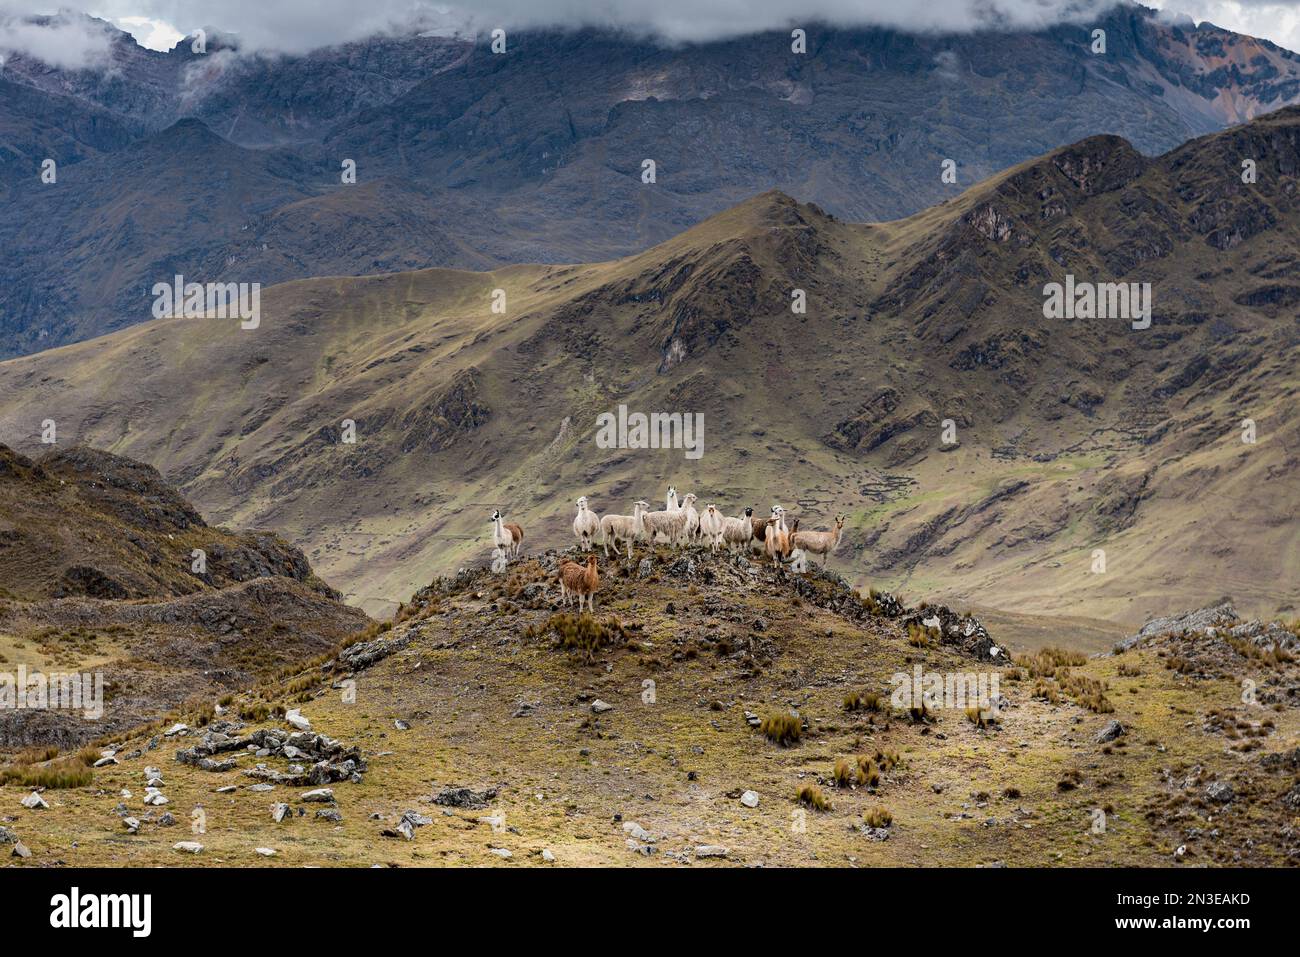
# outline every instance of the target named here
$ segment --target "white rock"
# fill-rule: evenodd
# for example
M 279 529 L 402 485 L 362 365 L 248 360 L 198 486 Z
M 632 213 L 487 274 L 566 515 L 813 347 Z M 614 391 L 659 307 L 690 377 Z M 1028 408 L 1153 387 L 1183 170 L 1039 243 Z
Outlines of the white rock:
M 543 860 L 549 863 L 555 862 L 556 858 L 552 851 L 548 849 L 542 849 L 541 856 Z
M 49 805 L 38 793 L 33 792 L 21 801 L 22 806 L 29 809 L 48 809 Z
M 271 857 L 276 856 L 277 852 L 273 849 L 264 847 L 255 848 L 256 853 L 264 857 Z
M 745 807 L 754 808 L 758 806 L 760 801 L 759 795 L 755 792 L 751 790 L 747 790 L 740 796 L 740 801 Z
M 182 723 L 177 723 L 171 728 L 164 732 L 164 736 L 173 736 L 188 731 L 188 726 Z
M 629 821 L 623 823 L 623 830 L 631 837 L 638 841 L 646 843 L 657 843 L 657 837 L 644 829 L 639 823 Z
M 695 851 L 698 858 L 726 858 L 729 852 L 727 847 L 715 845 L 703 845 L 696 847 Z
M 140 827 L 140 821 L 133 817 L 127 817 L 123 819 L 123 824 L 131 834 L 137 833 Z
M 194 854 L 198 854 L 204 850 L 204 846 L 196 842 L 188 841 L 184 841 L 173 844 L 173 850 Z
M 591 707 L 591 712 L 598 714 L 604 713 L 613 710 L 613 706 L 597 698 L 592 704 Z
M 513 855 L 511 851 L 505 848 L 490 848 L 490 852 L 503 859 L 509 859 L 513 857 Z
M 334 791 L 330 788 L 322 788 L 307 792 L 301 796 L 301 800 L 307 802 L 328 803 L 334 801 Z
M 302 715 L 299 709 L 290 709 L 285 716 L 285 721 L 299 730 L 307 731 L 311 729 L 310 721 L 306 717 Z

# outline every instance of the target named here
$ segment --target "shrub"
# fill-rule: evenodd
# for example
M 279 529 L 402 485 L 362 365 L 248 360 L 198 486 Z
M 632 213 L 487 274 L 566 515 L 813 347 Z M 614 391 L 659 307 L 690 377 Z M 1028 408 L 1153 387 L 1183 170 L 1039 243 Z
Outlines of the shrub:
M 861 786 L 873 789 L 879 785 L 880 779 L 880 773 L 874 762 L 864 756 L 858 756 L 857 761 L 857 783 Z
M 798 716 L 792 713 L 780 713 L 764 718 L 760 725 L 760 732 L 771 741 L 784 747 L 798 742 L 802 736 L 802 724 Z
M 850 712 L 866 711 L 871 712 L 879 712 L 882 708 L 882 698 L 877 692 L 871 692 L 859 693 L 855 692 L 846 696 L 843 703 L 843 710 Z
M 570 651 L 582 658 L 585 663 L 592 664 L 603 649 L 626 643 L 628 633 L 616 618 L 601 623 L 590 614 L 575 615 L 567 613 L 551 615 L 539 628 L 528 627 L 523 634 L 529 639 L 551 633 L 556 636 L 552 648 Z
M 819 812 L 831 811 L 832 805 L 820 788 L 813 784 L 804 784 L 797 793 L 797 802 Z
M 867 826 L 873 828 L 886 828 L 892 825 L 893 821 L 892 815 L 886 808 L 878 807 L 867 811 L 864 815 L 864 821 Z

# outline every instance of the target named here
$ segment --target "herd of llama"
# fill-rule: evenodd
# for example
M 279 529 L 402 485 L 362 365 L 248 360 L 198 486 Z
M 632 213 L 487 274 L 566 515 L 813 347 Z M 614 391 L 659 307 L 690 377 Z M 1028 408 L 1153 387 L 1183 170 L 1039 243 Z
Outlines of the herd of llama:
M 632 560 L 634 543 L 666 542 L 676 547 L 707 546 L 713 553 L 725 547 L 729 551 L 766 556 L 777 570 L 788 566 L 794 572 L 806 572 L 808 556 L 821 556 L 823 566 L 841 542 L 846 516 L 836 515 L 833 529 L 825 531 L 800 530 L 797 517 L 787 525 L 785 508 L 774 504 L 767 518 L 754 517 L 752 507 L 745 507 L 741 516 L 728 517 L 712 502 L 697 510 L 697 496 L 689 493 L 679 499 L 675 486 L 667 489 L 664 509 L 651 511 L 648 501 L 634 501 L 632 515 L 607 514 L 599 517 L 585 495 L 577 499 L 573 530 L 582 550 L 593 551 L 598 539 L 607 559 L 612 545 L 616 556 L 626 547 L 628 560 Z M 579 608 L 594 611 L 593 596 L 600 583 L 594 552 L 583 563 L 564 561 L 559 568 L 559 583 L 562 600 L 566 605 L 576 596 Z M 511 559 L 519 557 L 524 532 L 519 524 L 505 522 L 500 510 L 493 511 L 493 572 L 503 572 Z

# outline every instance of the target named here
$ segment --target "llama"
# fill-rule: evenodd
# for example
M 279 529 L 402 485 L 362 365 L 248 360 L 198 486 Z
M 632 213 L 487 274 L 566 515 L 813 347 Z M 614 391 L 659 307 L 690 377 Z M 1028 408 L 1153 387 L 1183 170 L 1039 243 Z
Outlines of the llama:
M 584 565 L 566 561 L 559 567 L 559 579 L 562 602 L 567 605 L 570 592 L 578 597 L 579 615 L 583 609 L 585 600 L 587 609 L 594 614 L 594 594 L 599 586 L 599 578 L 596 565 L 597 560 L 595 555 L 591 554 Z
M 699 524 L 701 535 L 708 543 L 711 552 L 716 552 L 722 542 L 724 518 L 713 503 L 706 505 L 705 512 L 700 515 Z
M 743 516 L 723 519 L 722 540 L 730 551 L 734 545 L 746 549 L 753 536 L 753 531 L 751 521 L 753 511 L 752 507 L 746 507 Z
M 752 510 L 750 510 L 752 530 L 752 537 L 750 543 L 751 552 L 765 553 L 765 539 L 769 520 L 752 517 Z M 771 516 L 775 517 L 784 511 L 780 505 L 774 505 L 771 509 Z
M 792 551 L 791 542 L 791 537 L 798 528 L 797 518 L 792 527 L 787 527 L 784 520 L 784 510 L 779 510 L 775 515 L 767 520 L 767 529 L 764 540 L 766 552 L 775 567 L 779 568 L 782 561 L 789 559 Z
M 829 554 L 834 552 L 842 539 L 843 529 L 846 519 L 844 515 L 836 515 L 834 522 L 834 531 L 812 531 L 798 532 L 792 535 L 792 546 L 808 553 L 821 556 L 825 567 Z
M 605 554 L 609 558 L 609 546 L 612 539 L 617 554 L 623 542 L 627 542 L 628 552 L 628 559 L 632 560 L 632 542 L 641 539 L 645 533 L 643 519 L 650 503 L 638 500 L 634 505 L 633 516 L 607 514 L 600 519 L 600 526 Z
M 494 545 L 501 547 L 506 551 L 507 558 L 518 557 L 523 537 L 523 531 L 521 526 L 515 523 L 504 523 L 499 510 L 494 510 L 492 517 L 494 525 Z
M 685 505 L 692 505 L 696 497 L 692 494 L 688 494 L 683 501 L 683 507 L 673 510 L 655 511 L 644 514 L 643 525 L 650 541 L 654 541 L 657 534 L 664 534 L 670 543 L 677 544 L 684 536 L 687 526 L 688 513 Z
M 577 499 L 577 514 L 574 520 L 573 528 L 583 550 L 590 550 L 594 543 L 594 538 L 600 528 L 600 521 L 595 512 L 588 508 L 588 499 L 584 495 Z
M 693 494 L 687 494 L 682 500 L 680 510 L 685 512 L 687 516 L 685 535 L 688 542 L 699 537 L 701 533 L 700 520 L 700 513 L 693 507 L 697 497 Z

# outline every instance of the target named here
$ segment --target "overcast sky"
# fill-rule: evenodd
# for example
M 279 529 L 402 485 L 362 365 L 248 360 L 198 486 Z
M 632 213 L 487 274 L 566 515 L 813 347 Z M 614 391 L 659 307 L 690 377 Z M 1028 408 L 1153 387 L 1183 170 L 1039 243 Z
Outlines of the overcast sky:
M 991 26 L 1035 28 L 1065 21 L 1081 22 L 1117 0 L 475 0 L 441 3 L 424 0 L 53 0 L 0 0 L 0 48 L 21 49 L 61 66 L 94 59 L 103 39 L 73 26 L 55 36 L 22 26 L 13 17 L 65 8 L 82 11 L 113 22 L 153 49 L 166 49 L 199 26 L 238 33 L 245 49 L 297 52 L 386 32 L 406 32 L 414 22 L 440 29 L 551 26 L 619 26 L 679 40 L 703 40 L 818 21 L 847 25 L 880 25 L 910 30 L 963 31 Z M 1235 31 L 1267 38 L 1300 52 L 1300 0 L 1147 0 L 1147 5 L 1184 13 Z

